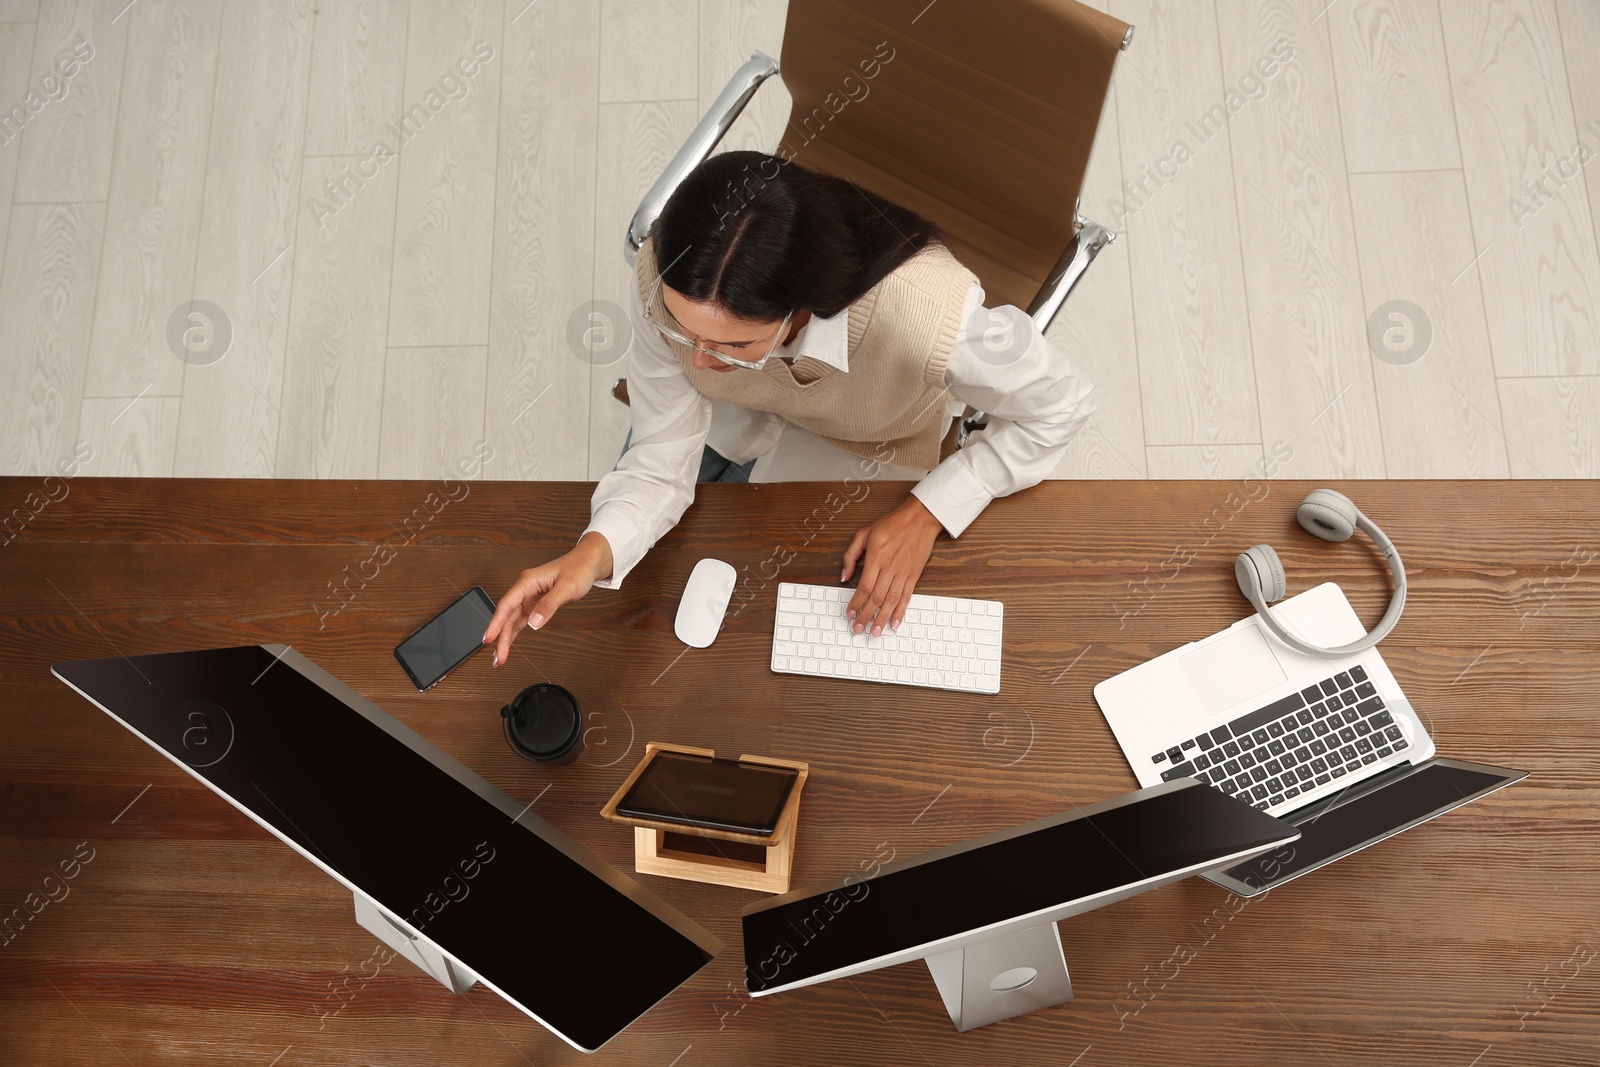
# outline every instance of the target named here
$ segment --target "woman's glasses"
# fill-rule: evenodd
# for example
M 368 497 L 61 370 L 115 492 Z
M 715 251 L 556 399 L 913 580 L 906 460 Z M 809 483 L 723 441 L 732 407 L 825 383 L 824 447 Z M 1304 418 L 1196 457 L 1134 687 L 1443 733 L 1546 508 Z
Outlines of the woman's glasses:
M 758 341 L 729 344 L 698 341 L 680 329 L 681 325 L 658 298 L 661 287 L 658 283 L 645 310 L 646 318 L 666 340 L 689 346 L 692 351 L 701 351 L 726 364 L 741 368 L 755 370 L 760 369 L 775 353 L 787 331 L 793 316 L 792 311 L 784 317 L 762 356 L 752 361 L 743 357 Z M 658 306 L 667 323 L 655 317 L 653 313 Z

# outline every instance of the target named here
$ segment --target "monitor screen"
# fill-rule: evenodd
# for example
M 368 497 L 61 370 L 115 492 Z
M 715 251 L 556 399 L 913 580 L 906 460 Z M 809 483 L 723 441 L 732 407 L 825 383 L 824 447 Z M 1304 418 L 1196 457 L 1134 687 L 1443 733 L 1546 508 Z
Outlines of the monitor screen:
M 1208 787 L 1192 783 L 1173 791 L 1158 785 L 1156 794 L 1080 817 L 1070 812 L 1004 838 L 893 865 L 872 878 L 819 893 L 796 894 L 747 908 L 743 918 L 747 986 L 752 993 L 767 992 L 842 972 L 869 969 L 889 957 L 916 958 L 909 954 L 944 940 L 1041 913 L 1047 913 L 1182 871 L 1229 859 L 1295 837 L 1293 827 Z
M 241 647 L 58 664 L 54 673 L 253 816 L 411 925 L 497 991 L 580 1048 L 596 1049 L 709 962 L 715 941 L 666 905 L 547 826 L 535 832 L 379 724 L 261 646 Z

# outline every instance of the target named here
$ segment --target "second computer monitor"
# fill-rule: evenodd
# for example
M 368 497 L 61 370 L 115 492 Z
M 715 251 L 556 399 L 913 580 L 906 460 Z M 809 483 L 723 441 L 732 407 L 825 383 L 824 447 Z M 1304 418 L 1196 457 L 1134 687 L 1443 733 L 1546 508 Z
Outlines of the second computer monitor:
M 1298 839 L 1297 829 L 1191 779 L 1181 779 L 889 865 L 869 879 L 851 878 L 750 905 L 742 912 L 747 986 L 752 996 L 761 996 L 925 958 L 955 1024 L 964 1030 L 1069 999 L 1071 990 L 1054 922 L 1198 873 L 1258 856 Z

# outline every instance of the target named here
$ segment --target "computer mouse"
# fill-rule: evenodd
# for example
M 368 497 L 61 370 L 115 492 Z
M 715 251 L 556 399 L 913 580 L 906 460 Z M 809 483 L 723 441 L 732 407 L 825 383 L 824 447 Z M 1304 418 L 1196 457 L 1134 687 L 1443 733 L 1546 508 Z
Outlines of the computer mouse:
M 736 572 L 730 564 L 713 558 L 699 560 L 692 571 L 680 600 L 674 627 L 676 635 L 690 647 L 703 648 L 712 644 L 721 626 L 736 580 Z

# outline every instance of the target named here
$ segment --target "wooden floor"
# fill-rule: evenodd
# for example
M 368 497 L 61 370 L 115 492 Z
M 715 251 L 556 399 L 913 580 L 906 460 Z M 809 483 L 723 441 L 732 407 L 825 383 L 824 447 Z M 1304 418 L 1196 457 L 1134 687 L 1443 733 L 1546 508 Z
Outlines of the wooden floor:
M 44 475 L 85 444 L 93 475 L 431 478 L 480 439 L 501 444 L 485 478 L 594 478 L 612 466 L 627 415 L 605 390 L 619 370 L 575 358 L 567 330 L 593 299 L 623 301 L 622 232 L 633 206 L 737 65 L 756 48 L 778 55 L 785 0 L 490 0 L 409 4 L 385 0 L 0 0 L 0 109 L 22 108 L 0 135 L 0 471 Z M 1291 452 L 1284 477 L 1593 477 L 1600 474 L 1600 172 L 1600 6 L 1585 0 L 1115 0 L 1109 10 L 1139 27 L 1119 69 L 1083 200 L 1086 213 L 1123 234 L 1059 317 L 1052 335 L 1099 384 L 1099 414 L 1058 470 L 1059 477 L 1237 477 L 1274 450 Z M 1374 359 L 1367 323 L 1389 301 L 1410 301 L 1430 347 Z M 724 144 L 774 148 L 790 98 L 771 81 Z M 189 359 L 178 358 L 190 298 L 212 302 L 218 334 L 190 336 Z M 406 126 L 397 158 L 372 152 L 414 103 L 430 116 Z
M 486 479 L 590 479 L 612 466 L 626 415 L 605 389 L 619 371 L 574 357 L 568 329 L 595 299 L 623 301 L 622 235 L 634 205 L 734 70 L 755 48 L 779 54 L 786 0 L 135 0 L 0 0 L 0 206 L 0 473 L 44 475 L 84 448 L 94 475 L 432 477 L 482 438 L 498 445 Z M 1073 296 L 1052 334 L 1100 385 L 1099 413 L 1057 472 L 1062 477 L 1236 477 L 1285 449 L 1284 477 L 1592 477 L 1600 475 L 1600 63 L 1600 4 L 1583 0 L 1100 0 L 1138 29 L 1119 66 L 1082 208 L 1123 235 Z M 787 117 L 789 95 L 770 81 L 724 144 L 771 150 Z M 215 304 L 214 322 L 183 339 L 189 300 Z M 415 104 L 396 158 L 373 149 Z M 1384 304 L 1411 302 L 1411 340 Z M 1367 340 L 1375 315 L 1383 360 Z

